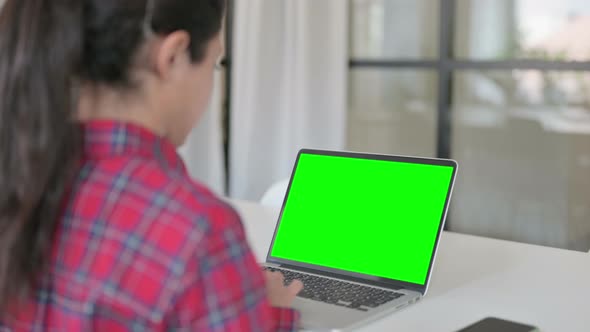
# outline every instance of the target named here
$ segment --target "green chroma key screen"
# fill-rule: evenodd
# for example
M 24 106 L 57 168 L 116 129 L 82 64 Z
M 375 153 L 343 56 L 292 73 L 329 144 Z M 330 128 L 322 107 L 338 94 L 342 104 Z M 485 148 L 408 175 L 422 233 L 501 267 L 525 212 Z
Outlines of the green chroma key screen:
M 440 222 L 453 174 L 453 167 L 321 155 L 301 153 L 271 253 L 271 257 L 284 259 L 424 285 L 426 280 Z

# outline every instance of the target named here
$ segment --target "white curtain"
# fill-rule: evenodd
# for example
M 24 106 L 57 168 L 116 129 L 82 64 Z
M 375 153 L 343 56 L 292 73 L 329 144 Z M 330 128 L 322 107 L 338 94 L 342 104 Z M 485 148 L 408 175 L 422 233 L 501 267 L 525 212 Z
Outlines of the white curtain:
M 223 146 L 222 122 L 223 88 L 223 71 L 217 71 L 215 79 L 215 84 L 209 108 L 197 126 L 191 133 L 184 146 L 178 150 L 185 163 L 190 174 L 193 178 L 201 183 L 206 185 L 218 195 L 224 195 L 225 184 Z
M 346 141 L 348 50 L 348 1 L 336 0 L 249 0 L 236 2 L 234 25 L 233 60 L 230 171 L 230 195 L 235 198 L 258 200 L 272 183 L 289 176 L 299 148 L 344 149 Z

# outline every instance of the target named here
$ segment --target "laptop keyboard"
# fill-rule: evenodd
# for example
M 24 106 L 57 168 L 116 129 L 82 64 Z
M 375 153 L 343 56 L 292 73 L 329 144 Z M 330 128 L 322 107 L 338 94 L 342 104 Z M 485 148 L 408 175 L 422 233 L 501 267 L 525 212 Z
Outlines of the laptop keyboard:
M 366 286 L 356 284 L 317 276 L 299 273 L 293 271 L 274 268 L 266 268 L 266 270 L 274 272 L 275 271 L 281 272 L 284 276 L 286 285 L 295 280 L 301 280 L 305 288 L 296 296 L 303 298 L 341 306 L 362 311 L 367 311 L 394 300 L 404 295 L 404 294 L 392 291 Z

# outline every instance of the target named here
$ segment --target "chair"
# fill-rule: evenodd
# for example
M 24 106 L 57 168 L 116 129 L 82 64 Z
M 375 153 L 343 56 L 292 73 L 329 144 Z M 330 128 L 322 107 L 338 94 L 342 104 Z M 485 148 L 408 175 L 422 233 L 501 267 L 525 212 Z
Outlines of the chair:
M 269 187 L 263 195 L 260 201 L 261 205 L 265 206 L 270 207 L 280 208 L 282 206 L 283 202 L 289 182 L 290 178 L 288 178 L 276 182 Z

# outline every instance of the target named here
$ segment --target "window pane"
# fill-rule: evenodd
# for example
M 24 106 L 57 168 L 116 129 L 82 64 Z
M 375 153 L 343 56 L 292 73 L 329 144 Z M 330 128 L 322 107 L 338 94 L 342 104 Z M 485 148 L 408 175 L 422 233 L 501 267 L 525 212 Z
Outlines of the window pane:
M 513 59 L 530 59 L 570 61 L 590 61 L 590 38 L 579 38 L 585 36 L 590 32 L 590 1 L 586 0 L 457 0 L 457 7 L 455 53 L 458 58 L 466 59 L 492 60 Z
M 590 246 L 590 109 L 590 74 L 586 72 L 488 71 L 458 73 L 455 77 L 452 148 L 453 156 L 461 165 L 452 209 L 451 229 L 456 231 L 579 250 L 588 250 Z
M 435 71 L 407 69 L 403 70 L 366 68 L 352 70 L 350 76 L 350 106 L 349 115 L 348 146 L 349 150 L 382 153 L 427 156 L 435 156 L 436 150 L 436 90 L 437 76 Z
M 439 1 L 423 0 L 351 0 L 351 57 L 367 59 L 376 58 L 401 59 L 414 59 L 435 58 L 438 54 L 438 25 Z

